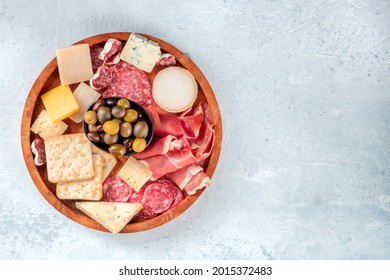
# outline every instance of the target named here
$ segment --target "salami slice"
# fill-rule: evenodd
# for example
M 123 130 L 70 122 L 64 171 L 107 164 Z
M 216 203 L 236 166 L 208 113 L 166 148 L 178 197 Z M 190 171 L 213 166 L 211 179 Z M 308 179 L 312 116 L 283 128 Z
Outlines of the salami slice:
M 99 67 L 94 75 L 91 79 L 90 81 L 90 85 L 93 89 L 98 90 L 100 90 L 106 88 L 110 85 L 112 78 L 112 73 L 110 69 L 110 67 L 104 65 Z
M 142 205 L 142 198 L 143 198 L 146 187 L 146 185 L 143 187 L 137 192 L 134 191 L 128 201 L 128 202 L 135 203 L 141 203 Z M 149 219 L 154 217 L 158 215 L 152 211 L 150 207 L 144 205 L 140 212 L 138 212 L 136 216 L 141 218 L 148 219 Z
M 172 204 L 168 210 L 168 211 L 174 208 L 182 202 L 184 198 L 183 194 L 179 188 L 172 184 L 171 183 L 170 188 L 171 188 L 173 193 L 174 193 L 174 199 Z
M 97 45 L 95 45 L 90 48 L 90 50 L 91 60 L 93 69 L 97 69 L 101 66 L 103 65 L 103 60 L 100 59 L 99 56 L 103 49 L 103 48 Z
M 157 63 L 158 66 L 163 67 L 167 67 L 176 65 L 176 60 L 175 56 L 169 53 L 163 53 L 160 58 L 160 59 Z
M 46 163 L 46 156 L 45 151 L 44 140 L 37 138 L 32 142 L 31 147 L 32 153 L 33 153 L 35 157 L 34 159 L 34 163 L 36 166 L 40 166 Z
M 115 202 L 127 202 L 131 196 L 133 192 L 131 187 L 124 182 L 120 177 L 116 176 L 111 176 L 106 179 L 103 184 L 103 199 L 104 201 Z
M 108 65 L 112 65 L 118 63 L 120 60 L 120 53 L 122 49 L 122 42 L 118 40 L 114 39 L 108 39 L 104 46 L 103 50 L 100 53 L 99 57 L 104 63 Z
M 146 74 L 141 70 L 125 62 L 122 61 L 117 64 L 111 67 L 112 78 L 111 82 L 106 91 L 102 93 L 103 98 L 112 97 L 121 97 L 133 100 L 141 105 L 150 105 L 152 102 L 152 90 Z
M 146 186 L 144 195 L 142 199 L 142 203 L 145 207 L 149 207 L 153 212 L 159 214 L 164 212 L 168 210 L 172 205 L 175 199 L 176 192 L 173 188 L 175 187 L 173 182 L 167 179 L 163 178 L 152 182 Z

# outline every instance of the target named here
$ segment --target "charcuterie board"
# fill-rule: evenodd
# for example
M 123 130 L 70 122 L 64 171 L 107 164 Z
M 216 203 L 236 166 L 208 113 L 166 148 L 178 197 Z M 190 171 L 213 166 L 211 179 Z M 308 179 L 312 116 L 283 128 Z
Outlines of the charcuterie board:
M 36 186 L 45 199 L 57 210 L 67 217 L 80 224 L 96 230 L 107 231 L 107 229 L 93 219 L 86 215 L 76 207 L 74 200 L 62 200 L 57 197 L 56 192 L 56 184 L 49 182 L 46 165 L 36 166 L 31 148 L 31 144 L 36 136 L 30 129 L 33 123 L 38 117 L 40 112 L 45 108 L 41 98 L 43 94 L 60 85 L 60 79 L 57 60 L 55 57 L 43 70 L 37 78 L 30 91 L 26 101 L 23 113 L 21 127 L 21 140 L 24 159 L 29 172 Z M 207 164 L 203 170 L 211 179 L 217 166 L 221 149 L 222 137 L 222 123 L 218 104 L 212 89 L 206 78 L 192 60 L 182 52 L 170 44 L 152 36 L 144 34 L 139 34 L 152 41 L 157 42 L 163 52 L 169 53 L 175 56 L 177 62 L 177 66 L 188 70 L 194 77 L 198 85 L 198 93 L 194 106 L 202 101 L 206 102 L 209 106 L 214 126 L 215 134 L 214 145 Z M 195 194 L 189 195 L 185 195 L 183 201 L 173 209 L 167 212 L 150 219 L 135 218 L 122 229 L 120 233 L 128 233 L 148 230 L 164 224 L 170 221 L 178 216 L 188 209 L 199 197 L 203 193 L 204 189 L 200 189 Z M 91 47 L 96 45 L 103 46 L 107 40 L 113 38 L 125 43 L 128 39 L 131 33 L 125 32 L 114 32 L 93 36 L 80 41 L 74 44 L 87 44 Z M 68 119 L 63 120 L 68 126 L 65 134 L 82 133 L 83 129 L 81 125 Z M 118 162 L 111 173 L 116 174 L 127 160 L 127 157 L 118 157 Z M 159 71 L 158 68 L 154 68 L 151 72 L 146 74 L 151 84 Z M 69 86 L 73 90 L 78 86 L 73 84 Z M 210 187 L 217 187 L 213 183 Z

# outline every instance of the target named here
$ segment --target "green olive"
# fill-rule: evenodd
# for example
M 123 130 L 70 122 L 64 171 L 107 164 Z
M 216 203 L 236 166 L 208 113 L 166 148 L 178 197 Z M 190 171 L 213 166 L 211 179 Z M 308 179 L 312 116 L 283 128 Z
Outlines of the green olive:
M 126 152 L 126 148 L 121 144 L 114 144 L 112 145 L 111 145 L 108 149 L 111 154 L 117 157 L 123 156 Z
M 143 138 L 147 136 L 149 129 L 147 123 L 145 121 L 141 121 L 135 124 L 133 129 L 133 133 L 136 138 Z
M 111 113 L 114 118 L 123 118 L 125 116 L 126 112 L 125 108 L 120 106 L 116 106 L 111 109 Z
M 112 135 L 108 134 L 104 134 L 103 136 L 103 140 L 105 144 L 110 145 L 115 144 L 118 140 L 118 134 Z
M 89 124 L 88 127 L 88 131 L 93 132 L 97 132 L 97 128 L 96 124 Z
M 132 125 L 130 123 L 126 122 L 125 122 L 121 124 L 120 131 L 120 135 L 125 138 L 129 137 L 132 133 Z
M 103 129 L 105 133 L 112 135 L 117 134 L 119 131 L 119 124 L 116 122 L 112 120 L 108 120 L 110 121 L 106 121 L 103 125 Z
M 118 100 L 117 105 L 118 106 L 120 106 L 124 108 L 125 109 L 129 109 L 131 107 L 130 104 L 129 100 L 122 98 Z
M 143 138 L 138 138 L 134 139 L 134 140 L 132 144 L 132 149 L 136 152 L 138 153 L 143 151 L 146 147 L 146 140 Z
M 124 119 L 125 122 L 129 122 L 130 123 L 135 122 L 138 118 L 138 113 L 137 111 L 132 109 L 128 109 L 127 111 L 126 109 L 126 113 L 123 119 Z
M 105 106 L 102 106 L 98 109 L 97 114 L 97 118 L 100 123 L 103 124 L 107 121 L 111 119 L 112 118 L 110 110 L 111 109 Z
M 89 111 L 87 111 L 84 116 L 84 119 L 87 124 L 95 124 L 97 121 L 97 115 L 95 111 L 91 110 Z
M 124 122 L 123 119 L 115 118 L 113 118 L 112 121 L 114 121 L 118 123 L 118 125 L 120 125 Z

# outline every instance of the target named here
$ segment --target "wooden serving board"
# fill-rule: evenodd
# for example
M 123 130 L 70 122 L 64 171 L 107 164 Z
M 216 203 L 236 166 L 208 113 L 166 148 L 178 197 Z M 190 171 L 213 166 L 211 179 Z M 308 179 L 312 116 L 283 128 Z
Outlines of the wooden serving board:
M 75 206 L 75 201 L 69 200 L 59 200 L 55 194 L 55 184 L 48 182 L 47 175 L 46 163 L 42 166 L 38 167 L 34 164 L 32 151 L 30 146 L 33 140 L 39 137 L 31 132 L 30 128 L 40 112 L 44 107 L 42 102 L 40 96 L 51 89 L 60 85 L 57 61 L 55 57 L 43 70 L 34 83 L 30 91 L 26 101 L 23 113 L 21 127 L 21 138 L 23 154 L 28 170 L 37 188 L 47 201 L 56 209 L 64 215 L 78 223 L 93 229 L 103 231 L 107 231 L 104 227 L 78 210 Z M 183 53 L 173 46 L 160 39 L 144 34 L 139 34 L 159 44 L 163 52 L 167 52 L 173 54 L 176 58 L 178 65 L 186 69 L 192 73 L 198 84 L 198 96 L 194 106 L 201 100 L 205 100 L 208 104 L 211 110 L 215 128 L 215 144 L 205 172 L 211 178 L 216 168 L 221 150 L 222 136 L 222 123 L 218 104 L 213 92 L 206 78 L 195 64 Z M 194 195 L 186 196 L 182 203 L 170 211 L 151 219 L 146 220 L 138 218 L 133 220 L 123 228 L 122 233 L 138 232 L 148 230 L 166 223 L 175 218 L 188 209 L 199 197 L 203 193 L 204 188 Z M 98 35 L 90 37 L 76 43 L 76 44 L 87 43 L 91 46 L 96 45 L 104 46 L 104 44 L 108 39 L 113 38 L 120 40 L 125 44 L 131 33 L 127 32 L 116 32 Z M 82 132 L 82 125 L 75 123 L 68 119 L 63 120 L 68 124 L 68 128 L 64 134 L 68 134 Z M 111 173 L 115 175 L 127 158 L 122 157 L 118 159 L 118 164 Z M 154 77 L 162 69 L 156 66 L 151 74 L 147 74 L 152 85 Z M 71 86 L 72 91 L 76 88 L 77 84 Z

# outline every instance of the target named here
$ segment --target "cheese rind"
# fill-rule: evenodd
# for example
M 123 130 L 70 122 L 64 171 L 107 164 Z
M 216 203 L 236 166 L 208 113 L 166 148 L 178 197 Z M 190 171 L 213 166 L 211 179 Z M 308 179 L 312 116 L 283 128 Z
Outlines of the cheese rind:
M 90 49 L 88 44 L 77 44 L 66 48 L 56 49 L 58 66 L 61 84 L 63 85 L 67 85 L 84 81 L 90 80 L 93 75 L 93 71 L 90 53 Z
M 46 93 L 41 96 L 42 101 L 49 115 L 49 116 L 53 123 L 57 122 L 66 118 L 78 111 L 80 109 L 78 104 L 70 89 L 68 85 L 63 85 L 55 88 Z
M 137 160 L 132 157 L 130 157 L 126 162 L 118 173 L 117 175 L 136 191 L 138 192 L 142 187 L 149 179 L 152 175 L 152 171 L 144 165 Z
M 74 114 L 69 117 L 73 122 L 79 123 L 83 120 L 85 112 L 94 102 L 98 100 L 101 95 L 99 93 L 83 82 L 81 82 L 78 87 L 77 87 L 73 93 L 74 96 L 80 108 L 81 109 Z
M 96 221 L 108 230 L 113 233 L 117 233 L 121 231 L 125 225 L 129 223 L 134 216 L 142 209 L 142 204 L 138 203 L 132 203 L 110 202 L 76 202 L 75 204 L 77 208 Z
M 189 71 L 180 67 L 168 67 L 157 74 L 153 82 L 153 99 L 160 107 L 169 112 L 177 113 L 184 111 L 192 106 L 197 97 L 198 91 L 198 86 L 194 77 Z
M 152 72 L 154 67 L 159 60 L 161 56 L 161 50 L 158 44 L 142 36 L 135 33 L 132 33 L 129 38 L 124 47 L 119 58 L 131 64 L 148 73 Z
M 44 109 L 43 109 L 34 122 L 30 129 L 33 133 L 37 134 L 43 139 L 52 136 L 62 135 L 65 131 L 67 129 L 68 125 L 61 121 L 60 121 L 53 123 L 50 118 L 46 110 Z

